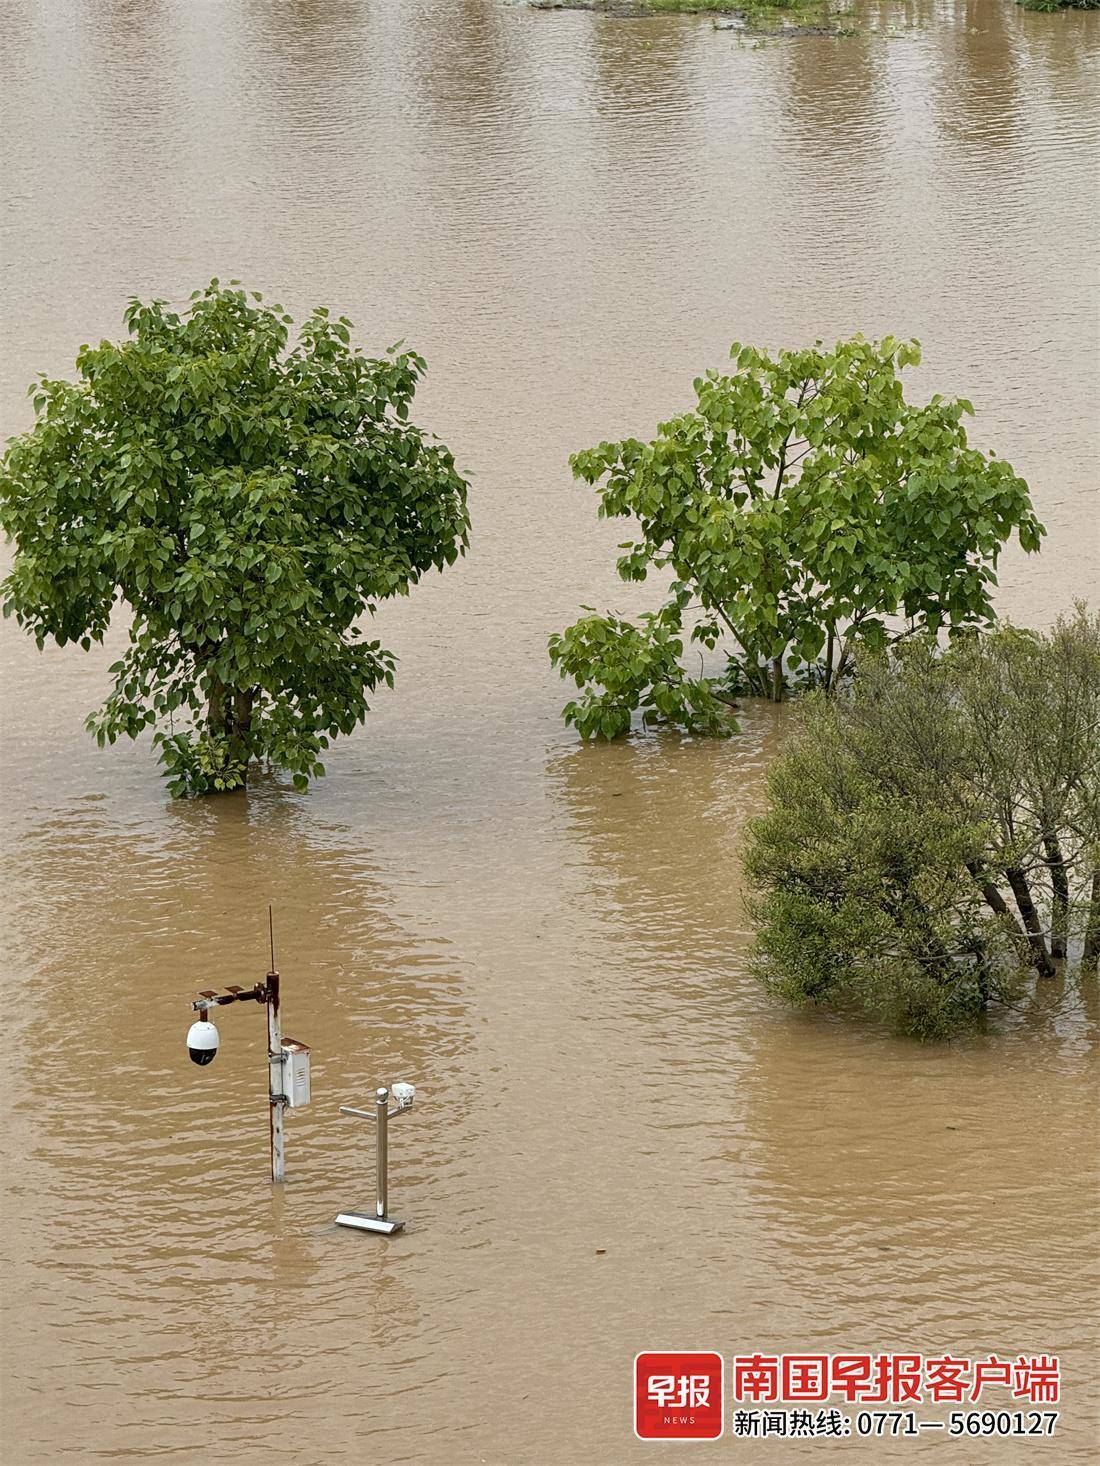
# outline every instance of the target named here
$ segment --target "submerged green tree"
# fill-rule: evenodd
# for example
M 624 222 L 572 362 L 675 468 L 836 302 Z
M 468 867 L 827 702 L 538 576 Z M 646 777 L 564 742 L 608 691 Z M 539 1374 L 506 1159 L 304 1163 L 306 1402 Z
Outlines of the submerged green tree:
M 102 744 L 152 727 L 171 790 L 176 795 L 241 787 L 251 761 L 263 759 L 291 772 L 298 788 L 324 771 L 320 755 L 334 735 L 351 732 L 368 711 L 368 693 L 393 679 L 394 658 L 378 641 L 364 640 L 358 622 L 384 598 L 408 592 L 426 570 L 452 564 L 467 544 L 466 486 L 448 450 L 408 420 L 424 361 L 396 348 L 373 360 L 351 345 L 350 322 L 317 308 L 288 345 L 290 318 L 281 307 L 214 280 L 181 314 L 160 301 L 130 303 L 124 317 L 129 339 L 80 349 L 77 382 L 43 379 L 32 388 L 37 425 L 10 443 L 0 470 L 0 524 L 16 545 L 13 568 L 3 587 L 4 608 L 39 641 L 91 643 L 104 638 L 116 601 L 130 607 L 129 649 L 112 668 L 115 687 L 87 724 Z
M 1011 627 L 958 639 L 945 651 L 928 638 L 861 659 L 857 678 L 834 700 L 819 696 L 808 703 L 804 729 L 771 772 L 771 809 L 752 826 L 746 869 L 757 894 L 757 970 L 772 989 L 792 1001 L 861 1006 L 886 1015 L 904 1032 L 939 1038 L 977 1019 L 989 1004 L 1010 998 L 1024 968 L 1050 977 L 1063 959 L 1095 973 L 1100 952 L 1100 619 L 1080 608 L 1045 637 Z
M 623 580 L 643 580 L 653 571 L 671 576 L 667 604 L 639 627 L 615 617 L 586 617 L 550 641 L 551 660 L 586 692 L 564 712 L 582 733 L 622 731 L 624 701 L 614 685 L 624 636 L 639 644 L 690 627 L 692 641 L 728 652 L 728 665 L 710 685 L 712 691 L 744 691 L 781 699 L 792 676 L 828 688 L 846 674 L 857 646 L 880 648 L 914 631 L 980 627 L 993 621 L 990 592 L 1000 549 L 1015 531 L 1024 550 L 1037 550 L 1044 530 L 1032 512 L 1027 486 L 1006 462 L 968 446 L 964 422 L 972 404 L 935 397 L 923 407 L 905 401 L 899 370 L 920 360 L 918 343 L 855 338 L 834 347 L 772 353 L 734 343 L 732 373 L 709 372 L 695 382 L 696 407 L 660 425 L 655 440 L 606 443 L 572 456 L 574 475 L 598 487 L 601 517 L 630 518 L 639 532 L 617 562 Z M 583 655 L 595 643 L 597 618 L 604 624 L 603 656 Z M 648 693 L 642 685 L 634 706 L 644 706 Z M 668 721 L 689 726 L 673 709 Z

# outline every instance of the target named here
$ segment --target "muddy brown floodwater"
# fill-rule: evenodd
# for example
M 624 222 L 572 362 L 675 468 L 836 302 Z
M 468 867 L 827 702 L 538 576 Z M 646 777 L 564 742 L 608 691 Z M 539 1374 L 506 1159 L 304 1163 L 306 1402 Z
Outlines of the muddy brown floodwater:
M 81 730 L 125 630 L 91 655 L 34 647 L 5 622 L 3 748 L 4 1463 L 176 1460 L 611 1466 L 650 1458 L 630 1428 L 631 1359 L 639 1349 L 1057 1351 L 1067 1378 L 1061 1426 L 1043 1461 L 1093 1461 L 1097 1426 L 1097 999 L 1051 983 L 991 1034 L 931 1049 L 774 1006 L 750 980 L 737 848 L 784 718 L 755 708 L 729 744 L 653 739 L 584 749 L 557 717 L 564 691 L 545 660 L 545 639 L 585 602 L 637 610 L 655 593 L 614 580 L 615 532 L 568 476 L 566 454 L 604 436 L 649 431 L 735 339 L 790 345 L 860 330 L 919 335 L 926 349 L 915 390 L 965 393 L 980 409 L 973 435 L 1024 471 L 1051 534 L 1041 558 L 1004 560 L 1001 609 L 1040 625 L 1097 585 L 1096 238 L 1100 14 L 1030 15 L 1005 0 L 869 8 L 877 33 L 750 47 L 692 17 L 638 22 L 507 8 L 487 0 L 54 0 L 8 0 L 0 13 L 3 192 L 3 434 L 29 425 L 24 387 L 36 371 L 68 372 L 77 344 L 116 333 L 130 292 L 179 298 L 211 276 L 241 277 L 297 310 L 322 301 L 348 313 L 372 348 L 406 336 L 431 363 L 419 410 L 473 474 L 474 547 L 466 562 L 379 617 L 402 662 L 398 681 L 307 797 L 267 782 L 244 798 L 172 805 L 144 745 L 99 752 Z M 261 1015 L 229 1009 L 215 1067 L 193 1069 L 182 1045 L 194 989 L 263 976 L 267 901 L 275 903 L 286 1030 L 314 1045 L 314 1104 L 290 1119 L 286 1194 L 267 1185 Z M 397 1077 L 415 1081 L 421 1098 L 393 1133 L 393 1196 L 410 1229 L 392 1242 L 335 1230 L 333 1216 L 370 1198 L 370 1137 L 336 1108 Z M 1032 1461 L 1029 1444 L 852 1442 L 864 1460 Z M 828 1443 L 768 1445 L 775 1461 L 818 1461 Z M 697 1452 L 716 1461 L 744 1454 L 729 1437 Z

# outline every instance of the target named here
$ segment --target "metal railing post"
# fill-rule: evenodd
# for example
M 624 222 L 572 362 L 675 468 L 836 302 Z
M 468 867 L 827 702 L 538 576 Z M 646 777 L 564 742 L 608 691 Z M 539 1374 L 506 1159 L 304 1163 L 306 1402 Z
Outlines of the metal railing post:
M 402 1230 L 405 1225 L 404 1221 L 391 1218 L 388 1213 L 388 1131 L 389 1119 L 408 1110 L 413 1104 L 415 1092 L 413 1085 L 402 1082 L 394 1085 L 377 1088 L 374 1115 L 376 1127 L 376 1201 L 374 1214 L 350 1212 L 340 1214 L 335 1218 L 338 1225 L 391 1235 Z M 371 1110 L 349 1106 L 340 1106 L 340 1113 L 362 1119 L 370 1119 Z M 397 1107 L 391 1111 L 390 1105 L 391 1091 Z
M 387 1087 L 379 1087 L 376 1092 L 376 1114 L 377 1148 L 376 1163 L 377 1189 L 376 1216 L 380 1219 L 387 1219 L 388 1145 L 389 1091 Z

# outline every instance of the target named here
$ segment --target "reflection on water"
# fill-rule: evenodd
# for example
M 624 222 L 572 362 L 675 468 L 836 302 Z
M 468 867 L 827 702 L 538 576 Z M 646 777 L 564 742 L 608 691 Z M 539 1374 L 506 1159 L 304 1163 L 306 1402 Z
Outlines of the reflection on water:
M 1000 0 L 867 4 L 873 34 L 752 48 L 692 17 L 629 23 L 460 0 L 14 2 L 0 15 L 0 113 L 5 141 L 2 433 L 29 423 L 23 387 L 37 370 L 68 371 L 76 344 L 115 332 L 131 291 L 179 299 L 212 274 L 245 277 L 297 310 L 322 300 L 349 314 L 372 349 L 405 335 L 431 362 L 421 412 L 473 474 L 474 545 L 466 562 L 379 616 L 379 631 L 402 657 L 399 680 L 305 798 L 269 780 L 244 799 L 170 806 L 144 746 L 101 751 L 80 732 L 125 632 L 91 655 L 34 647 L 3 626 L 4 875 L 7 1165 L 4 1208 L 4 1442 L 13 1462 L 147 1458 L 259 1461 L 293 1435 L 307 1460 L 563 1465 L 634 1460 L 626 1391 L 633 1352 L 663 1342 L 701 1348 L 1059 1350 L 1074 1381 L 1051 1460 L 1087 1461 L 1098 1407 L 1086 1200 L 1096 1197 L 1097 997 L 1045 984 L 995 1031 L 934 1051 L 772 1005 L 745 970 L 749 933 L 736 854 L 788 713 L 749 706 L 743 736 L 723 744 L 661 738 L 583 749 L 557 718 L 564 690 L 545 660 L 545 637 L 587 603 L 635 611 L 656 592 L 614 580 L 615 527 L 567 477 L 566 454 L 601 437 L 651 430 L 735 338 L 777 344 L 889 330 L 925 341 L 917 391 L 965 392 L 980 408 L 973 434 L 1025 472 L 1051 534 L 1042 557 L 1004 561 L 1000 605 L 1017 619 L 1045 622 L 1095 583 L 1096 330 L 1083 303 L 1096 263 L 1097 15 L 1035 16 Z M 215 1066 L 194 1071 L 182 1045 L 194 989 L 263 974 L 267 902 L 275 903 L 287 1030 L 314 1046 L 314 1104 L 290 1118 L 285 1196 L 267 1186 L 263 1038 L 258 1012 L 230 1010 Z M 410 1230 L 386 1243 L 336 1232 L 335 1211 L 370 1200 L 370 1137 L 336 1108 L 397 1077 L 415 1081 L 421 1099 L 393 1134 L 393 1197 Z M 945 1439 L 945 1464 L 972 1459 Z

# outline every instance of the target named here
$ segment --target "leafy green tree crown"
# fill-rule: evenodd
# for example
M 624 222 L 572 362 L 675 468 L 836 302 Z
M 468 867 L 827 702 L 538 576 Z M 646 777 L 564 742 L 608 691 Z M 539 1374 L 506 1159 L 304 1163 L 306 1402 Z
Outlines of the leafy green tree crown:
M 3 586 L 4 608 L 38 639 L 89 646 L 103 638 L 117 601 L 130 607 L 129 650 L 112 668 L 114 689 L 87 723 L 102 744 L 153 727 L 173 794 L 237 787 L 252 760 L 263 758 L 290 771 L 298 788 L 323 771 L 319 755 L 334 734 L 351 732 L 367 711 L 370 690 L 393 681 L 394 657 L 376 641 L 365 640 L 357 621 L 383 598 L 407 592 L 427 570 L 452 564 L 467 544 L 466 486 L 448 450 L 408 420 L 424 361 L 395 347 L 373 360 L 351 345 L 350 322 L 317 308 L 288 345 L 291 318 L 278 306 L 215 280 L 181 312 L 132 299 L 124 315 L 129 339 L 80 349 L 77 382 L 43 379 L 32 387 L 37 425 L 9 444 L 0 474 L 0 524 L 16 544 L 13 569 Z
M 598 488 L 601 516 L 631 519 L 639 532 L 617 562 L 623 580 L 643 580 L 654 570 L 671 577 L 670 597 L 659 623 L 665 636 L 690 608 L 695 615 L 692 638 L 712 648 L 724 639 L 731 651 L 735 685 L 779 697 L 791 674 L 829 685 L 844 672 L 857 643 L 881 648 L 900 633 L 986 625 L 994 619 L 990 596 L 1000 549 L 1015 531 L 1024 550 L 1037 550 L 1044 530 L 1033 513 L 1026 484 L 1007 462 L 968 445 L 964 419 L 974 411 L 969 402 L 935 396 L 924 406 L 906 402 L 899 371 L 919 361 L 919 345 L 888 338 L 874 344 L 857 337 L 834 346 L 773 353 L 734 343 L 732 373 L 708 372 L 694 383 L 696 407 L 660 425 L 652 442 L 629 439 L 579 452 L 570 460 L 576 476 Z M 583 667 L 587 697 L 565 713 L 574 723 L 582 706 L 589 731 L 603 731 L 604 682 L 599 665 Z M 573 642 L 594 640 L 588 616 L 551 642 L 552 660 L 575 678 Z M 606 726 L 622 731 L 620 698 Z M 621 636 L 626 623 L 608 617 L 607 630 Z

